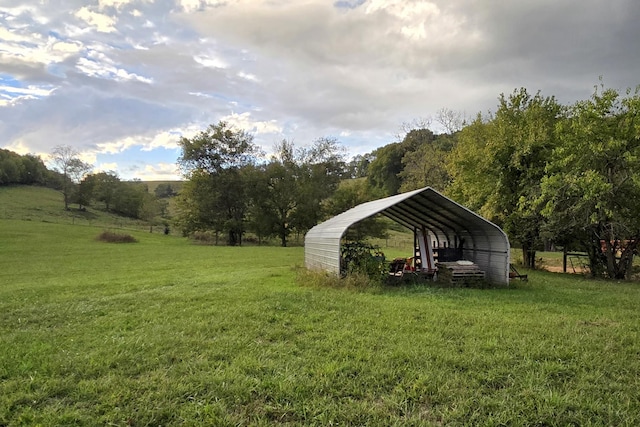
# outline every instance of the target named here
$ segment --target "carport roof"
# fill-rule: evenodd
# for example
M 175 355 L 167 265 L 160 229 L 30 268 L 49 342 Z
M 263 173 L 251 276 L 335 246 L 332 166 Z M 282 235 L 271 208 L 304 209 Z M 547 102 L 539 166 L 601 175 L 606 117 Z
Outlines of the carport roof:
M 445 197 L 430 187 L 420 189 L 361 204 L 334 217 L 312 228 L 307 234 L 307 238 L 321 237 L 328 238 L 341 238 L 349 227 L 362 220 L 380 213 L 401 224 L 411 229 L 424 227 L 437 234 L 443 234 L 466 235 L 472 230 L 478 231 L 482 229 L 482 234 L 494 234 L 504 236 L 503 232 L 499 227 L 459 204 Z

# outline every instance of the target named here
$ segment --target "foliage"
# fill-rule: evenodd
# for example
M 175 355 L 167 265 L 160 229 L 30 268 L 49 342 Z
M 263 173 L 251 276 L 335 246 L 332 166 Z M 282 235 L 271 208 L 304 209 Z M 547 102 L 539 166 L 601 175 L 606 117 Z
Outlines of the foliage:
M 540 193 L 540 182 L 545 173 L 545 167 L 556 144 L 555 126 L 562 117 L 563 109 L 553 97 L 542 97 L 540 93 L 532 96 L 522 87 L 508 96 L 500 95 L 498 111 L 486 120 L 480 115 L 460 132 L 457 145 L 448 160 L 447 167 L 452 178 L 452 184 L 446 191 L 451 197 L 504 228 L 512 239 L 522 247 L 525 265 L 535 268 L 535 248 L 541 244 L 541 226 L 543 221 L 540 209 L 535 202 Z
M 47 180 L 47 169 L 40 157 L 31 154 L 21 155 L 5 149 L 0 149 L 0 186 L 12 184 L 39 185 L 45 185 Z
M 293 143 L 284 140 L 275 147 L 275 153 L 268 162 L 246 170 L 251 177 L 251 184 L 249 194 L 251 201 L 250 227 L 260 239 L 271 236 L 278 236 L 282 247 L 287 246 L 288 238 L 293 231 L 304 233 L 323 218 L 322 203 L 332 194 L 345 173 L 344 149 L 335 139 L 320 138 L 307 148 L 296 148 Z
M 388 267 L 385 261 L 385 257 L 380 248 L 376 246 L 360 241 L 353 241 L 351 242 L 344 242 L 341 246 L 341 272 L 343 276 L 348 276 L 354 274 L 360 274 L 368 277 L 374 282 L 380 282 L 387 277 L 388 271 Z
M 446 169 L 446 161 L 449 154 L 455 145 L 457 136 L 448 134 L 435 135 L 426 129 L 416 135 L 411 136 L 416 130 L 410 132 L 407 137 L 417 138 L 423 136 L 415 149 L 406 153 L 402 158 L 403 170 L 398 174 L 402 182 L 400 191 L 406 192 L 429 186 L 438 191 L 444 191 L 450 182 L 450 177 Z
M 91 182 L 94 188 L 93 193 L 94 199 L 105 204 L 105 207 L 108 212 L 111 209 L 116 200 L 118 192 L 121 187 L 122 182 L 116 173 L 111 171 L 89 175 L 85 180 Z
M 85 175 L 91 170 L 91 165 L 82 161 L 79 157 L 79 152 L 69 145 L 59 145 L 54 147 L 52 154 L 52 161 L 56 169 L 62 176 L 62 191 L 64 199 L 64 206 L 67 211 L 77 190 L 77 186 Z M 82 197 L 75 200 L 85 201 Z
M 576 102 L 570 109 L 568 119 L 559 125 L 558 134 L 561 143 L 554 152 L 547 174 L 543 179 L 541 200 L 544 204 L 544 214 L 548 222 L 545 230 L 561 245 L 577 246 L 589 254 L 592 274 L 596 275 L 605 274 L 610 278 L 621 279 L 629 276 L 634 253 L 640 240 L 640 125 L 640 94 L 638 90 L 621 97 L 617 90 L 601 88 L 589 100 Z
M 401 185 L 401 180 L 399 175 L 402 171 L 402 159 L 408 150 L 403 144 L 395 142 L 384 146 L 377 149 L 372 152 L 373 159 L 368 166 L 368 174 L 367 178 L 372 186 L 383 190 L 386 196 L 397 194 Z
M 169 198 L 174 196 L 178 193 L 176 191 L 170 183 L 161 183 L 156 186 L 156 187 L 154 191 L 155 196 L 160 199 L 165 198 Z
M 178 221 L 186 234 L 198 230 L 210 230 L 227 233 L 227 243 L 232 246 L 241 244 L 242 236 L 245 230 L 248 205 L 248 177 L 243 169 L 255 163 L 255 159 L 258 152 L 251 135 L 241 130 L 232 129 L 227 123 L 221 121 L 217 125 L 212 125 L 192 138 L 181 138 L 179 142 L 182 152 L 179 161 L 189 182 L 184 187 L 179 202 L 181 212 Z
M 275 146 L 275 153 L 268 163 L 260 165 L 253 170 L 252 179 L 249 194 L 252 200 L 251 227 L 259 237 L 275 235 L 279 237 L 282 246 L 286 248 L 288 237 L 293 227 L 292 218 L 299 205 L 300 200 L 304 197 L 302 184 L 303 174 L 301 160 L 292 143 L 284 140 L 279 144 Z
M 111 231 L 104 231 L 100 233 L 96 239 L 99 241 L 110 243 L 137 243 L 138 241 L 136 238 L 129 234 L 123 233 L 119 233 Z

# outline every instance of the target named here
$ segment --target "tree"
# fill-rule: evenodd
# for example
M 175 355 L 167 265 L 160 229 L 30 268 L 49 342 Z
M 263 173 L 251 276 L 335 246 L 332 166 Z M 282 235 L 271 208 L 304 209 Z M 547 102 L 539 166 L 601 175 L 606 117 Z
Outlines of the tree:
M 466 119 L 464 113 L 457 111 L 451 110 L 447 108 L 441 108 L 436 115 L 436 120 L 445 130 L 447 134 L 453 134 L 461 130 L 464 126 Z
M 161 199 L 162 198 L 168 198 L 172 197 L 176 195 L 176 193 L 174 189 L 170 183 L 159 183 L 154 192 L 157 198 Z
M 368 176 L 368 167 L 371 162 L 373 158 L 372 153 L 367 153 L 363 155 L 358 155 L 354 156 L 347 166 L 348 176 L 351 178 L 362 178 Z
M 400 143 L 396 142 L 384 146 L 377 149 L 372 152 L 374 158 L 368 166 L 368 173 L 367 177 L 372 187 L 376 187 L 383 190 L 386 196 L 397 194 L 401 185 L 401 180 L 399 175 L 402 171 L 402 159 L 408 150 Z
M 23 156 L 9 150 L 0 149 L 0 185 L 17 184 L 21 184 L 32 185 L 30 184 L 42 185 L 46 183 L 47 170 L 45 165 L 39 157 L 31 154 L 27 154 Z
M 149 195 L 147 185 L 140 182 L 133 181 L 129 182 L 120 182 L 112 200 L 112 205 L 111 210 L 120 215 L 132 218 L 138 218 L 142 219 L 142 211 L 146 197 Z
M 267 233 L 274 233 L 280 238 L 281 246 L 286 247 L 288 237 L 292 229 L 292 215 L 298 205 L 298 201 L 302 196 L 300 182 L 301 176 L 300 165 L 296 156 L 294 144 L 284 140 L 274 148 L 276 152 L 267 164 L 262 165 L 258 170 L 251 193 L 255 206 L 259 209 L 259 213 L 254 211 L 255 222 L 254 226 L 260 234 Z
M 345 160 L 345 149 L 334 138 L 318 138 L 309 149 L 300 150 L 299 156 L 300 172 L 299 185 L 300 191 L 297 206 L 291 217 L 293 227 L 299 233 L 305 233 L 323 219 L 325 215 L 322 209 L 322 201 L 331 196 L 340 182 L 347 174 L 347 166 Z
M 47 169 L 40 157 L 32 154 L 27 154 L 22 157 L 23 173 L 21 183 L 28 184 L 44 185 L 46 183 Z
M 486 122 L 481 115 L 460 132 L 457 145 L 449 158 L 447 168 L 452 178 L 452 185 L 446 190 L 455 200 L 466 205 L 505 228 L 511 239 L 517 242 L 522 248 L 524 265 L 535 269 L 535 250 L 541 243 L 541 227 L 544 219 L 535 201 L 541 193 L 540 187 L 547 162 L 556 143 L 554 130 L 563 113 L 563 107 L 552 97 L 543 97 L 538 93 L 532 97 L 523 87 L 508 96 L 500 95 L 497 113 Z
M 112 171 L 108 171 L 106 172 L 100 172 L 90 176 L 94 184 L 94 198 L 98 201 L 103 202 L 107 211 L 111 210 L 116 199 L 118 191 L 122 188 L 122 183 L 116 172 Z
M 90 171 L 92 166 L 87 163 L 83 162 L 79 159 L 79 152 L 69 145 L 59 145 L 54 148 L 52 155 L 52 161 L 55 167 L 62 176 L 62 191 L 64 198 L 65 209 L 68 210 L 70 201 L 76 186 L 80 182 L 84 175 Z
M 247 191 L 248 187 L 247 176 L 241 171 L 244 167 L 254 164 L 258 149 L 254 144 L 252 135 L 240 130 L 233 129 L 226 123 L 221 121 L 216 125 L 212 125 L 192 138 L 181 138 L 179 142 L 182 152 L 179 161 L 189 182 L 183 189 L 182 196 L 179 200 L 182 218 L 178 220 L 186 228 L 182 231 L 209 230 L 227 233 L 227 244 L 232 245 L 240 244 L 244 232 L 248 205 Z
M 84 209 L 84 207 L 89 206 L 94 198 L 95 181 L 92 179 L 92 175 L 88 175 L 80 182 L 72 198 L 72 202 L 78 204 L 80 209 Z
M 600 87 L 589 100 L 577 102 L 570 108 L 568 118 L 557 127 L 559 144 L 548 167 L 548 174 L 543 180 L 539 200 L 544 207 L 543 214 L 547 219 L 546 232 L 562 245 L 577 245 L 589 254 L 591 271 L 594 276 L 604 274 L 610 278 L 619 279 L 629 277 L 634 253 L 640 243 L 640 142 L 640 90 L 628 91 L 624 98 L 615 90 Z
M 403 159 L 407 153 L 413 152 L 418 149 L 421 145 L 434 140 L 435 136 L 430 130 L 425 127 L 417 127 L 410 128 L 408 124 L 404 124 L 404 128 L 406 132 L 401 142 L 392 143 L 377 149 L 372 152 L 373 159 L 368 166 L 368 176 L 369 183 L 373 186 L 384 190 L 387 196 L 393 195 L 398 193 L 402 184 L 401 174 L 403 170 Z
M 446 160 L 450 152 L 455 145 L 455 136 L 446 134 L 436 135 L 428 129 L 416 129 L 407 134 L 406 139 L 412 139 L 411 146 L 417 147 L 415 150 L 406 152 L 402 159 L 403 168 L 399 175 L 402 183 L 399 191 L 409 191 L 428 186 L 443 192 L 449 183 L 450 179 L 449 175 L 446 169 Z
M 287 246 L 290 234 L 294 231 L 303 233 L 318 222 L 322 217 L 321 202 L 332 194 L 340 179 L 344 176 L 346 167 L 343 154 L 344 150 L 333 138 L 319 138 L 310 148 L 296 148 L 292 143 L 285 140 L 276 146 L 276 152 L 267 163 L 254 168 L 251 194 L 252 206 L 251 227 L 258 236 L 277 235 L 282 246 Z

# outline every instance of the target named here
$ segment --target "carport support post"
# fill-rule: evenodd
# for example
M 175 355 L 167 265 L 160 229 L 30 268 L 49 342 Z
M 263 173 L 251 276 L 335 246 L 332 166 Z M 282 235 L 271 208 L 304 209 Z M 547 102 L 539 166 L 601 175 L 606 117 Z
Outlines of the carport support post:
M 427 235 L 426 231 L 423 227 L 418 237 L 418 241 L 420 250 L 421 265 L 422 269 L 431 270 L 435 269 L 434 263 L 433 250 L 431 246 L 431 242 Z

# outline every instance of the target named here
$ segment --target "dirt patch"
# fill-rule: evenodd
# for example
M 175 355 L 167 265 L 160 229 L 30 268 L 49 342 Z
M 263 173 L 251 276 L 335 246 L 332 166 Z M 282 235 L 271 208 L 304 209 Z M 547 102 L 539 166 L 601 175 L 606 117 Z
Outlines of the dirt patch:
M 544 266 L 540 268 L 542 269 L 551 272 L 559 273 L 563 273 L 563 267 L 561 266 Z M 572 267 L 568 266 L 567 269 L 566 273 L 571 274 L 583 274 L 587 273 L 587 271 L 580 268 L 575 268 L 575 272 Z

